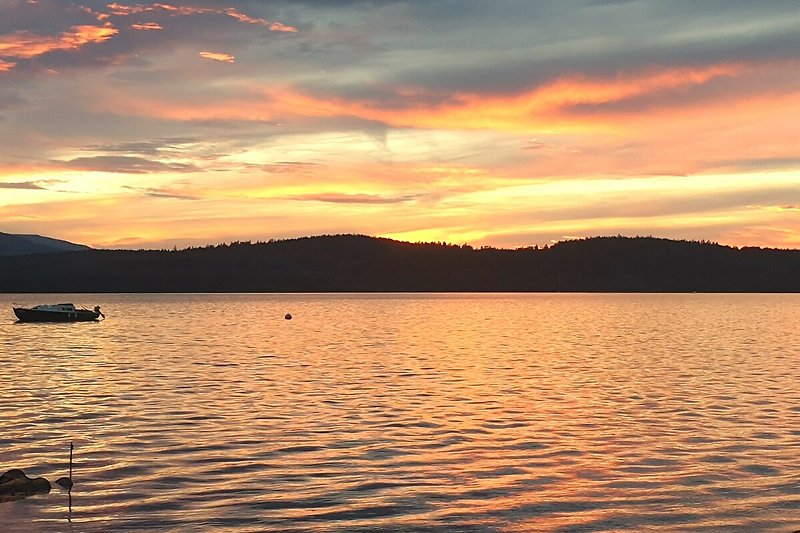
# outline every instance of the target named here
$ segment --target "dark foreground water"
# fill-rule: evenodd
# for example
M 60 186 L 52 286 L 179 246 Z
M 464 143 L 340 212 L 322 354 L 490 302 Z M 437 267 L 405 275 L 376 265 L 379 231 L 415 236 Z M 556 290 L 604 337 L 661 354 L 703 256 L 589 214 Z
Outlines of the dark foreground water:
M 75 486 L 70 497 L 57 487 L 49 494 L 0 504 L 0 531 L 232 530 L 237 531 L 794 531 L 800 522 L 800 295 L 627 295 L 535 294 L 515 295 L 0 295 L 7 317 L 0 321 L 0 469 L 23 468 L 28 474 L 53 480 L 67 474 L 69 441 L 75 441 Z M 10 302 L 30 304 L 63 301 L 102 307 L 108 318 L 97 324 L 16 324 Z

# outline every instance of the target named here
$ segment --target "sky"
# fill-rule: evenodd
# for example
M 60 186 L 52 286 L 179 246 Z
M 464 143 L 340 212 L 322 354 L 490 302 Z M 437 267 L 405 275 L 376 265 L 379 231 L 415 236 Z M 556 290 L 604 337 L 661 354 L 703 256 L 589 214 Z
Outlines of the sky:
M 800 248 L 800 4 L 795 0 L 541 0 L 166 0 L 156 3 L 53 0 L 0 0 L 0 232 L 45 235 L 101 248 L 168 248 L 351 232 L 404 240 L 512 248 L 601 235 L 637 235 L 712 241 L 735 246 Z

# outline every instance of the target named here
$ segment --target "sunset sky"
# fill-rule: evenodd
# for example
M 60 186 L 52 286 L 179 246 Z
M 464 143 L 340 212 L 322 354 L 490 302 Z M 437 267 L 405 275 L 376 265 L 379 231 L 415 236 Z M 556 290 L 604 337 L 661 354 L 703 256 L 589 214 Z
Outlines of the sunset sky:
M 150 3 L 53 0 L 0 0 L 0 232 L 39 234 L 97 247 L 160 248 L 344 233 L 511 248 L 586 236 L 623 234 L 709 240 L 740 246 L 800 247 L 800 2 L 788 1 L 680 0 L 405 0 L 193 0 Z

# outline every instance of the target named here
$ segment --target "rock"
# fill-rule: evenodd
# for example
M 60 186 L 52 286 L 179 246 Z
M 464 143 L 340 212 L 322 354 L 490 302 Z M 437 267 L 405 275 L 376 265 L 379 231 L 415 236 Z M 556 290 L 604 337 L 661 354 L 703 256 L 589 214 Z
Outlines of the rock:
M 17 499 L 36 494 L 45 494 L 50 492 L 51 486 L 49 482 L 44 478 L 29 478 L 21 469 L 13 469 L 6 472 L 0 476 L 0 499 Z
M 29 479 L 22 470 L 18 469 L 11 469 L 6 472 L 0 476 L 0 484 L 4 484 L 13 481 L 24 479 Z
M 56 481 L 55 483 L 65 489 L 70 490 L 73 486 L 73 481 L 68 477 L 62 477 L 57 480 Z
M 284 318 L 287 320 L 291 320 L 293 318 L 291 314 L 289 313 L 287 313 Z

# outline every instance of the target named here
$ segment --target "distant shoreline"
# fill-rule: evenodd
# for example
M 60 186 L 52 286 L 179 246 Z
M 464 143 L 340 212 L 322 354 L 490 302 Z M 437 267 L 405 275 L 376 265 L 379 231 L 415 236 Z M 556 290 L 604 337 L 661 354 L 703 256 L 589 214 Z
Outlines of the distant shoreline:
M 338 235 L 256 243 L 247 242 L 172 251 L 160 250 L 90 250 L 7 256 L 0 263 L 0 293 L 424 293 L 428 292 L 459 293 L 545 292 L 550 293 L 800 293 L 800 250 L 736 248 L 706 242 L 680 241 L 647 237 L 602 237 L 562 242 L 545 248 L 495 249 L 434 243 L 416 244 L 356 235 Z

